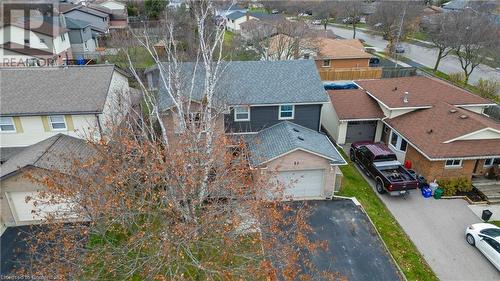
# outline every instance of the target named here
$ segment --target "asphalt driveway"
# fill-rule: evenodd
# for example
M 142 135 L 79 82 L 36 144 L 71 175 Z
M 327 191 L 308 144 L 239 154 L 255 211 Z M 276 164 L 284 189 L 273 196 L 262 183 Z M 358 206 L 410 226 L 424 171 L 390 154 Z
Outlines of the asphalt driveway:
M 312 207 L 314 211 L 308 220 L 313 229 L 312 238 L 328 242 L 328 247 L 326 251 L 319 250 L 308 260 L 313 263 L 318 270 L 323 271 L 337 272 L 348 280 L 360 281 L 383 280 L 402 280 L 398 270 L 382 243 L 379 237 L 367 216 L 360 207 L 355 205 L 351 200 L 326 200 L 322 201 L 311 201 Z
M 446 199 L 436 200 L 432 198 L 424 198 L 417 189 L 405 197 L 392 197 L 386 194 L 381 195 L 377 193 L 429 264 L 440 280 L 447 281 L 479 281 L 500 280 L 500 274 L 488 260 L 475 248 L 467 244 L 464 237 L 465 228 L 472 223 L 481 222 L 479 218 L 472 212 L 465 201 L 460 199 Z M 374 189 L 374 182 L 368 178 L 369 182 Z

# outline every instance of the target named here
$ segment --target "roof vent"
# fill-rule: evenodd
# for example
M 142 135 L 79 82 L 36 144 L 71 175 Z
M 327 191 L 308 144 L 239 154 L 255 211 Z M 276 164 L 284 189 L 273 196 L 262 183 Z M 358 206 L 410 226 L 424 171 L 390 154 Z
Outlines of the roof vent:
M 403 102 L 406 103 L 408 103 L 408 100 L 409 92 L 405 91 L 404 94 Z
M 396 87 L 398 86 L 394 87 L 392 91 L 397 91 L 398 88 Z
M 304 138 L 300 136 L 296 138 L 300 139 L 298 140 L 304 141 Z
M 298 132 L 300 131 L 296 128 L 293 128 L 293 131 Z
M 425 132 L 428 134 L 429 134 L 433 133 L 433 129 L 429 129 Z
M 468 116 L 464 114 L 465 115 L 460 115 L 460 119 L 467 119 L 468 117 Z
M 455 109 L 450 109 L 449 112 L 451 113 L 455 113 L 458 111 Z

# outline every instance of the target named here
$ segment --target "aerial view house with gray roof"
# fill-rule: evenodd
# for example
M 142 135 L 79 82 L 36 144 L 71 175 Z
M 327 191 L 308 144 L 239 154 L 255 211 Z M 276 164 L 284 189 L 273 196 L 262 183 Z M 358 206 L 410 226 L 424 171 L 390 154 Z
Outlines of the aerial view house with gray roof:
M 76 58 L 85 57 L 89 55 L 95 54 L 97 45 L 97 41 L 92 37 L 92 33 L 91 24 L 88 22 L 76 19 L 70 18 L 66 18 L 66 27 L 69 31 L 69 38 L 71 46 L 73 53 L 73 57 Z
M 82 5 L 64 4 L 59 4 L 59 12 L 64 15 L 65 19 L 69 18 L 87 22 L 90 23 L 93 34 L 93 38 L 96 38 L 102 34 L 107 33 L 109 30 L 110 18 L 109 14 Z
M 333 195 L 334 187 L 338 182 L 337 175 L 340 171 L 337 166 L 345 163 L 335 147 L 324 134 L 320 132 L 321 109 L 329 101 L 313 62 L 308 60 L 297 60 L 295 61 L 235 61 L 224 63 L 215 88 L 214 109 L 218 114 L 216 122 L 218 127 L 228 135 L 236 139 L 244 138 L 251 152 L 251 164 L 256 171 L 276 172 L 280 181 L 292 178 L 297 180 L 293 187 L 285 188 L 285 195 L 293 199 L 329 198 Z M 157 66 L 145 71 L 151 88 L 157 88 L 159 93 L 159 109 L 171 140 L 178 131 L 175 122 L 177 114 L 172 101 L 162 83 L 158 82 L 159 70 Z M 184 63 L 181 68 L 181 75 L 189 77 L 183 81 L 195 81 L 193 87 L 185 85 L 180 87 L 186 91 L 180 92 L 182 96 L 190 97 L 191 109 L 196 110 L 196 105 L 203 101 L 204 71 L 200 70 L 203 66 L 192 63 Z
M 0 33 L 4 35 L 0 39 L 0 65 L 4 66 L 49 65 L 59 65 L 63 64 L 64 60 L 72 59 L 72 52 L 68 34 L 68 29 L 64 28 L 59 18 L 55 17 L 41 18 L 43 17 L 33 17 L 28 20 L 23 18 L 19 18 L 15 21 L 0 27 Z
M 33 144 L 60 133 L 82 138 L 91 137 L 98 137 L 107 132 L 111 124 L 120 120 L 130 107 L 130 92 L 127 74 L 112 65 L 107 64 L 103 65 L 32 68 L 0 68 L 0 85 L 2 92 L 0 99 L 2 106 L 0 118 L 0 131 L 1 137 L 0 148 L 25 147 Z
M 73 161 L 84 161 L 92 156 L 93 152 L 92 146 L 82 139 L 73 137 L 60 133 L 47 139 L 27 147 L 22 151 L 12 157 L 1 166 L 0 179 L 0 198 L 1 202 L 0 233 L 8 227 L 33 224 L 39 223 L 40 221 L 47 212 L 62 212 L 69 207 L 62 204 L 51 204 L 41 199 L 36 205 L 35 200 L 28 200 L 25 198 L 39 198 L 38 193 L 47 190 L 45 186 L 30 179 L 27 174 L 34 175 L 39 172 L 46 174 L 48 172 L 55 172 L 70 175 L 78 171 L 72 169 Z M 61 218 L 71 218 L 71 216 L 61 216 Z

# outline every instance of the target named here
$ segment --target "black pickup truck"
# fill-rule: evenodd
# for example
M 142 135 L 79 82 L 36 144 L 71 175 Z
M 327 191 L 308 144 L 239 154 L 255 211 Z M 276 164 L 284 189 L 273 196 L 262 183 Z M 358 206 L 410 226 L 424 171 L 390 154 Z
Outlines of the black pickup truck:
M 405 195 L 412 189 L 416 189 L 418 186 L 418 182 L 415 177 L 398 162 L 395 154 L 386 146 L 384 144 L 368 142 L 356 142 L 351 145 L 350 154 L 351 161 L 358 163 L 359 167 L 368 175 L 374 179 L 376 183 L 376 188 L 377 192 L 381 193 L 389 192 L 390 195 Z

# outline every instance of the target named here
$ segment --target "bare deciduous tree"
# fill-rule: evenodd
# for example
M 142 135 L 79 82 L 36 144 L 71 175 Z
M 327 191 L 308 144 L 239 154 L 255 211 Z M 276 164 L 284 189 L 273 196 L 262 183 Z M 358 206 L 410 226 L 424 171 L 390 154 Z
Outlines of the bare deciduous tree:
M 500 42 L 500 30 L 491 18 L 490 14 L 479 13 L 475 11 L 467 9 L 463 11 L 450 14 L 451 20 L 450 28 L 452 29 L 452 47 L 455 55 L 457 56 L 465 76 L 464 83 L 467 84 L 471 74 L 477 66 L 484 62 L 485 59 L 494 52 L 498 50 L 498 46 Z
M 426 33 L 428 34 L 430 40 L 434 45 L 435 48 L 438 49 L 438 54 L 433 70 L 436 72 L 442 59 L 446 57 L 452 50 L 453 42 L 453 34 L 455 34 L 454 30 L 452 30 L 450 14 L 446 13 L 442 13 L 433 16 L 425 26 Z
M 309 212 L 306 204 L 290 205 L 268 197 L 273 190 L 278 200 L 284 188 L 283 184 L 271 184 L 270 178 L 274 172 L 256 173 L 248 165 L 246 144 L 228 137 L 216 126 L 225 105 L 219 103 L 216 87 L 227 63 L 222 61 L 223 29 L 207 27 L 213 16 L 211 1 L 190 2 L 190 7 L 197 29 L 197 53 L 193 60 L 191 72 L 187 74 L 175 42 L 175 21 L 168 21 L 163 34 L 166 62 L 160 60 L 151 38 L 146 34 L 136 35 L 139 44 L 145 48 L 158 65 L 159 82 L 163 97 L 172 100 L 175 122 L 180 129 L 169 137 L 169 123 L 163 122 L 159 95 L 147 86 L 134 66 L 129 67 L 144 94 L 146 113 L 134 112 L 121 124 L 115 127 L 112 141 L 89 142 L 92 152 L 84 159 L 69 159 L 62 170 L 29 172 L 31 180 L 46 187 L 41 195 L 50 205 L 59 201 L 70 202 L 72 216 L 79 218 L 84 222 L 72 223 L 61 222 L 49 214 L 45 219 L 46 229 L 35 234 L 30 242 L 32 256 L 30 269 L 33 276 L 52 276 L 65 280 L 204 280 L 267 279 L 294 280 L 314 277 L 316 273 L 325 278 L 336 276 L 326 272 L 318 273 L 308 260 L 309 254 L 326 245 L 309 239 L 310 226 L 306 223 Z M 199 88 L 194 86 L 201 82 L 202 101 L 197 103 L 191 102 L 191 98 Z
M 302 22 L 294 22 L 283 19 L 279 21 L 271 23 L 263 23 L 255 22 L 255 25 L 249 27 L 247 32 L 249 36 L 249 43 L 256 51 L 263 60 L 285 60 L 296 59 L 305 53 L 310 53 L 316 51 L 316 46 L 314 43 L 314 38 L 307 38 L 312 32 L 308 26 Z
M 360 0 L 353 0 L 351 1 L 346 1 L 338 2 L 337 4 L 340 15 L 343 17 L 346 22 L 346 24 L 350 24 L 353 30 L 353 39 L 357 38 L 356 37 L 356 25 L 359 21 L 362 15 L 364 7 L 364 2 Z
M 374 14 L 370 15 L 368 23 L 376 29 L 381 30 L 385 39 L 389 41 L 389 49 L 392 50 L 397 40 L 403 40 L 410 33 L 418 27 L 415 20 L 423 11 L 423 2 L 406 0 L 404 1 L 383 1 L 377 2 L 376 8 Z

